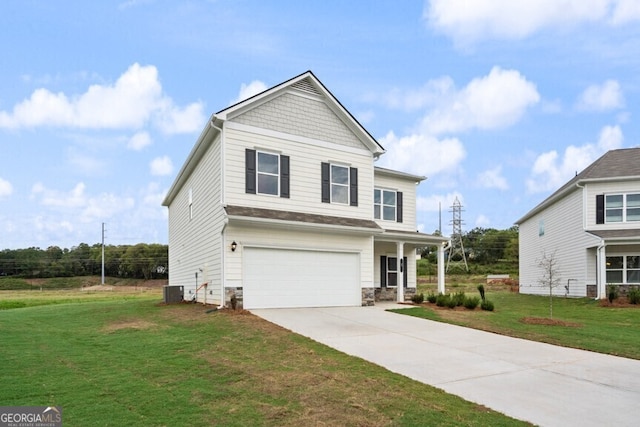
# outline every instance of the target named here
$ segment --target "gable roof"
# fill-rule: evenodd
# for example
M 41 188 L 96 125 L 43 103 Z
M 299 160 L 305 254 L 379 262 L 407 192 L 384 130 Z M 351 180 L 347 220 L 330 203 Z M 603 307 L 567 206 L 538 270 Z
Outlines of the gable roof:
M 310 70 L 303 73 L 253 96 L 230 106 L 214 114 L 214 117 L 223 121 L 230 119 L 277 97 L 287 90 L 295 90 L 311 96 L 322 98 L 329 101 L 325 103 L 361 141 L 374 155 L 378 156 L 384 153 L 384 149 L 377 141 L 357 120 Z
M 223 122 L 237 116 L 255 107 L 275 98 L 287 90 L 301 91 L 310 96 L 320 97 L 327 100 L 326 104 L 377 158 L 386 151 L 376 140 L 320 81 L 311 71 L 307 71 L 273 87 L 221 110 L 211 116 L 167 193 L 162 203 L 163 206 L 169 206 L 206 151 L 208 141 L 214 141 L 220 132 Z
M 624 149 L 610 150 L 603 155 L 531 210 L 515 223 L 520 224 L 557 201 L 570 192 L 576 189 L 578 185 L 590 182 L 619 181 L 634 179 L 640 179 L 640 148 L 628 148 Z

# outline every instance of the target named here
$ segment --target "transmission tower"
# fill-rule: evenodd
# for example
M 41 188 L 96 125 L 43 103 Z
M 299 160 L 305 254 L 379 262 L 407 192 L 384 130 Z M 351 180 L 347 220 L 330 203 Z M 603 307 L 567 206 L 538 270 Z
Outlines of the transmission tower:
M 462 239 L 462 227 L 463 223 L 462 218 L 462 206 L 457 197 L 456 197 L 450 211 L 453 215 L 451 223 L 452 227 L 451 246 L 447 262 L 446 271 L 449 272 L 450 267 L 459 268 L 463 269 L 468 272 L 468 267 Z

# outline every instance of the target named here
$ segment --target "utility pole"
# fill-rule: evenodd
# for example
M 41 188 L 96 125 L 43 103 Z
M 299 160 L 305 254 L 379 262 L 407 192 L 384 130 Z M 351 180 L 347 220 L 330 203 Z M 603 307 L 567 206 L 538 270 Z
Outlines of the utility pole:
M 101 285 L 105 285 L 105 269 L 104 265 L 105 259 L 105 247 L 104 242 L 105 228 L 105 224 L 103 221 L 102 226 L 102 258 L 101 279 Z

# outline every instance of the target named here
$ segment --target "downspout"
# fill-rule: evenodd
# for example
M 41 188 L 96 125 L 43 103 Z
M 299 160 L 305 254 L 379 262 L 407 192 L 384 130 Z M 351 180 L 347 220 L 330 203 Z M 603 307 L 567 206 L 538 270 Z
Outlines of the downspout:
M 215 125 L 216 115 L 214 115 L 210 122 L 211 127 L 219 131 L 220 135 L 220 205 L 223 210 L 225 206 L 225 156 L 224 143 L 225 141 L 223 129 Z M 225 251 L 226 247 L 225 236 L 225 231 L 228 224 L 228 218 L 224 217 L 221 233 L 221 245 L 220 249 L 221 253 L 220 286 L 220 308 L 225 308 Z

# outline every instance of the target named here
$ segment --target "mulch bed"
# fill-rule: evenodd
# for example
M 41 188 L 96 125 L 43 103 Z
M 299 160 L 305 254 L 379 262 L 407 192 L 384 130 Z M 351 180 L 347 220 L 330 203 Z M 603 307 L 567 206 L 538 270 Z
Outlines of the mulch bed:
M 574 327 L 582 327 L 582 324 L 573 322 L 569 322 L 550 318 L 530 317 L 525 317 L 519 320 L 522 323 L 528 324 L 543 325 L 553 326 Z

